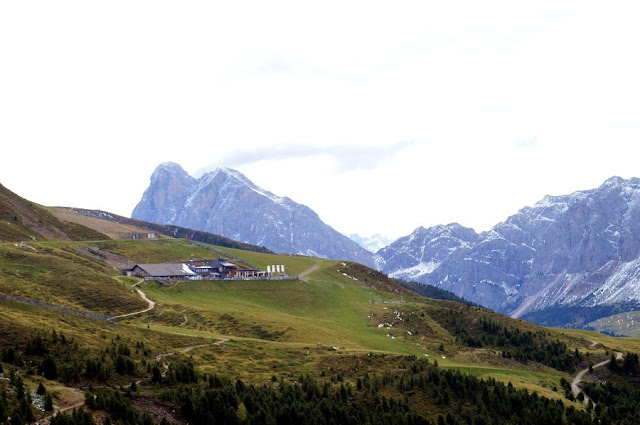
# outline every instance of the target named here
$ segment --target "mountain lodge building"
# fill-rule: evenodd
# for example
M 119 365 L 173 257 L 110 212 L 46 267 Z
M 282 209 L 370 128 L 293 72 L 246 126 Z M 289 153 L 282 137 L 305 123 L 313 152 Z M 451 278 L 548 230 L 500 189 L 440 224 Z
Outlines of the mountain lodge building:
M 201 280 L 224 279 L 262 279 L 272 277 L 272 274 L 256 268 L 242 268 L 238 265 L 222 258 L 208 262 L 199 262 L 191 261 L 187 264 L 137 264 L 130 269 L 123 271 L 128 276 L 134 276 L 150 280 L 158 279 L 165 280 Z

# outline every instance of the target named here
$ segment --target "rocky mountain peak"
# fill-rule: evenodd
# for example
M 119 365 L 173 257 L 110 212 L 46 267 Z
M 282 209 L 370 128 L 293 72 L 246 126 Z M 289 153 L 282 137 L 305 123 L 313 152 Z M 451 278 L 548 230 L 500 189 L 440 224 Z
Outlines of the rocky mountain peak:
M 436 271 L 444 261 L 450 257 L 456 251 L 465 249 L 477 241 L 478 235 L 473 229 L 467 228 L 457 223 L 451 223 L 447 225 L 438 225 L 427 228 L 421 226 L 413 231 L 410 235 L 400 238 L 388 246 L 377 252 L 377 265 L 388 272 L 390 276 L 407 280 L 417 280 Z
M 224 167 L 220 167 L 195 179 L 187 174 L 178 164 L 166 163 L 160 165 L 153 174 L 150 185 L 132 214 L 132 218 L 163 224 L 171 224 L 221 235 L 236 240 L 266 247 L 274 251 L 356 261 L 373 266 L 373 255 L 349 239 L 321 221 L 317 214 L 309 208 L 286 197 L 277 196 L 255 184 L 239 171 Z
M 196 180 L 191 176 L 178 164 L 171 162 L 165 162 L 156 167 L 151 176 L 151 182 L 155 181 L 170 182 L 168 181 L 176 182 L 180 185 L 192 185 Z
M 165 172 L 176 173 L 187 174 L 185 170 L 178 164 L 174 162 L 169 161 L 163 163 L 156 167 L 155 171 L 154 169 L 154 174 L 160 172 L 167 171 Z
M 631 181 L 628 181 L 618 176 L 614 176 L 609 178 L 602 184 L 601 188 L 612 187 L 618 187 L 623 185 L 627 183 L 631 183 Z
M 190 176 L 180 165 L 170 162 L 166 162 L 157 166 L 152 174 L 150 180 L 150 185 L 145 192 L 141 201 L 135 208 L 131 217 L 142 216 L 148 217 L 153 216 L 157 223 L 168 224 L 174 224 L 178 212 L 176 205 L 180 204 L 186 201 L 188 195 L 196 183 L 196 179 Z

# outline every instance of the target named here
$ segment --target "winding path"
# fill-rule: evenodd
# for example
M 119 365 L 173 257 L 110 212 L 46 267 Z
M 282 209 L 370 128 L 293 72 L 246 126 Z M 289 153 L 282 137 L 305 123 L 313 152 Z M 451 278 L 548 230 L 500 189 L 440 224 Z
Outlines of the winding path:
M 298 275 L 298 278 L 301 280 L 306 280 L 306 277 L 310 274 L 315 271 L 320 267 L 321 263 L 319 262 L 318 262 L 308 269 L 302 272 Z
M 61 412 L 63 412 L 77 408 L 78 408 L 84 405 L 86 400 L 84 392 L 79 389 L 75 388 L 74 388 L 72 392 L 73 392 L 79 397 L 76 401 L 54 410 L 54 413 Z
M 115 320 L 116 319 L 130 316 L 140 314 L 147 312 L 151 310 L 155 307 L 155 302 L 148 298 L 143 291 L 136 287 L 145 280 L 143 278 L 135 284 L 133 286 L 140 296 L 144 300 L 148 303 L 148 307 L 146 309 L 134 312 L 116 316 L 112 317 L 111 320 Z
M 221 345 L 230 340 L 227 338 L 223 338 L 213 343 L 190 346 L 178 351 L 178 353 L 182 353 L 183 354 L 193 350 L 193 349 L 206 347 L 218 345 Z M 167 353 L 161 354 L 156 355 L 156 360 L 160 360 L 164 357 L 176 354 L 176 352 L 171 352 Z
M 581 390 L 579 385 L 583 378 L 585 374 L 589 372 L 589 367 L 580 371 L 574 378 L 571 384 L 571 388 L 575 396 L 579 394 Z M 610 363 L 610 359 L 596 364 L 592 366 L 593 369 L 600 368 Z M 617 351 L 616 358 L 618 360 L 623 359 L 623 353 Z M 588 404 L 589 400 L 588 395 L 584 394 L 584 403 Z M 593 346 L 598 343 L 592 340 Z

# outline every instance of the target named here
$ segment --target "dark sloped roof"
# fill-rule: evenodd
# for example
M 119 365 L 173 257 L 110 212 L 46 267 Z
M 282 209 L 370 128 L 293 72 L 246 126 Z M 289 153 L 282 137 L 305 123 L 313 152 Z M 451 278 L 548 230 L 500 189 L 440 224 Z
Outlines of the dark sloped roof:
M 152 276 L 191 276 L 196 274 L 188 268 L 185 264 L 179 263 L 181 264 L 138 264 L 139 267 Z

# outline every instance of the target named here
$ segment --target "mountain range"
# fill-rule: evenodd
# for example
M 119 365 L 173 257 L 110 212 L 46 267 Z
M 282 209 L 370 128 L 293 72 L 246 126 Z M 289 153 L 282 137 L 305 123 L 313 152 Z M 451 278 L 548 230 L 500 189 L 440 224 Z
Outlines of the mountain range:
M 611 177 L 598 188 L 560 196 L 548 196 L 531 207 L 526 207 L 488 231 L 479 233 L 455 223 L 418 229 L 377 252 L 381 269 L 394 277 L 426 283 L 451 291 L 457 295 L 500 312 L 547 325 L 582 325 L 596 318 L 640 307 L 640 178 L 626 179 Z
M 232 239 L 265 247 L 275 252 L 297 254 L 326 258 L 350 260 L 369 266 L 375 265 L 373 254 L 324 223 L 313 210 L 286 197 L 281 197 L 259 187 L 238 171 L 227 168 L 219 168 L 196 179 L 190 175 L 178 164 L 167 162 L 158 166 L 151 176 L 150 184 L 132 213 L 132 218 L 155 223 L 175 225 L 221 235 Z
M 349 238 L 364 248 L 373 253 L 374 253 L 387 246 L 392 242 L 392 240 L 378 233 L 376 233 L 370 236 L 366 236 L 355 233 L 348 235 Z
M 150 184 L 132 214 L 135 219 L 205 231 L 268 248 L 272 251 L 354 261 L 377 268 L 395 278 L 429 284 L 449 291 L 468 300 L 502 313 L 547 325 L 562 326 L 581 326 L 600 317 L 640 308 L 640 179 L 610 178 L 598 188 L 560 196 L 547 196 L 533 206 L 523 208 L 505 221 L 482 233 L 455 223 L 419 229 L 379 249 L 384 238 L 380 236 L 366 238 L 356 234 L 346 237 L 323 222 L 313 210 L 286 197 L 280 197 L 256 185 L 239 172 L 228 168 L 219 168 L 196 179 L 174 163 L 163 163 L 153 172 Z

